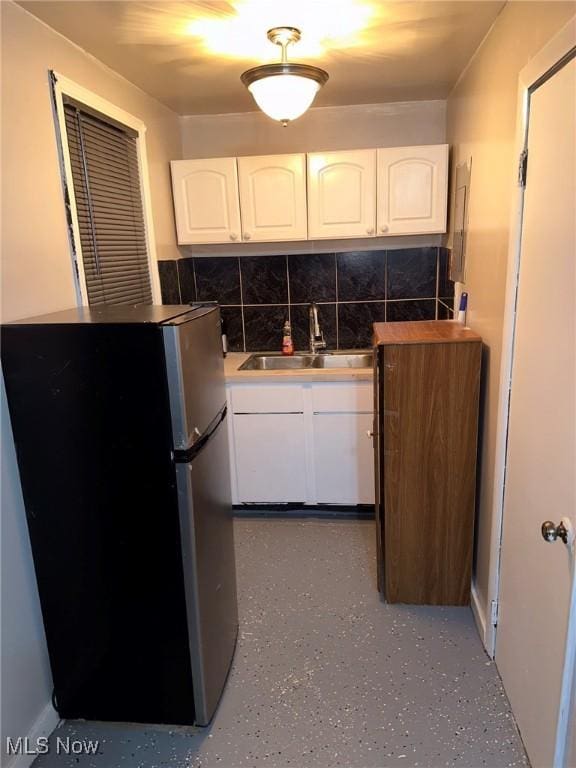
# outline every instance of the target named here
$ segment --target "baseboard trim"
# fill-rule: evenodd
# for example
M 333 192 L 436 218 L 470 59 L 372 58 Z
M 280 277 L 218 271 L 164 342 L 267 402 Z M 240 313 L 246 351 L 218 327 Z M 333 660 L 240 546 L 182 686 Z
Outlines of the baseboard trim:
M 374 519 L 374 505 L 313 505 L 291 504 L 254 504 L 233 505 L 233 517 L 244 518 L 264 518 L 303 519 L 307 518 L 326 519 L 367 520 Z
M 50 702 L 44 708 L 40 714 L 27 735 L 29 745 L 33 749 L 39 737 L 48 737 L 53 732 L 60 722 L 60 717 Z M 37 756 L 36 754 L 20 754 L 10 756 L 4 766 L 4 768 L 30 768 Z
M 471 607 L 480 637 L 484 646 L 487 651 L 486 638 L 486 617 L 485 612 L 481 604 L 480 599 L 475 584 L 472 584 L 471 591 Z

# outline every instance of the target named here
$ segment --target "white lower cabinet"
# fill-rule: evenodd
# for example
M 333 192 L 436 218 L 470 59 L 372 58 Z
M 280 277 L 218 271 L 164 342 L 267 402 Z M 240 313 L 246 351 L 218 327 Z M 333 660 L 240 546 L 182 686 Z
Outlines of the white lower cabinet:
M 238 502 L 243 503 L 257 502 L 265 503 L 306 502 L 306 476 L 304 414 L 275 414 L 240 414 L 234 416 L 234 443 Z
M 231 456 L 234 503 L 286 503 L 354 505 L 374 503 L 374 487 L 372 441 L 368 434 L 372 428 L 372 385 L 368 381 L 290 384 L 267 383 L 249 384 L 229 384 L 228 391 L 230 418 Z
M 368 433 L 372 430 L 372 414 L 362 413 L 319 413 L 313 415 L 314 465 L 316 500 L 317 504 L 374 504 L 373 442 Z

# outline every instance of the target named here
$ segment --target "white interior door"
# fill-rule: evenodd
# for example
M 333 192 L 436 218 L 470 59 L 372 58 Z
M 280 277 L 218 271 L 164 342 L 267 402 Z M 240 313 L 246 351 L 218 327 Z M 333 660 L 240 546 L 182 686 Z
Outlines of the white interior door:
M 500 611 L 495 657 L 533 768 L 563 765 L 554 756 L 560 703 L 570 600 L 572 562 L 569 549 L 559 538 L 554 544 L 546 542 L 541 534 L 542 521 L 570 517 L 576 524 L 576 435 L 575 318 L 576 190 L 576 62 L 574 58 L 532 91 L 530 99 L 527 180 L 525 191 L 510 404 L 501 565 Z

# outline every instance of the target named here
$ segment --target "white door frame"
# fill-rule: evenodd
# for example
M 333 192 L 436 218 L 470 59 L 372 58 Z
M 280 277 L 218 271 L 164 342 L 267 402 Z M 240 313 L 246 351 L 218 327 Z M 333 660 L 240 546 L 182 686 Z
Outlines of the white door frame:
M 493 518 L 492 522 L 488 593 L 488 606 L 498 599 L 500 587 L 500 569 L 509 414 L 516 312 L 516 304 L 520 265 L 524 200 L 524 188 L 517 184 L 513 192 L 513 199 L 509 240 L 503 335 L 496 443 L 495 478 L 493 497 Z M 529 90 L 576 47 L 576 16 L 574 16 L 522 70 L 519 77 L 519 85 L 515 147 L 515 157 L 518 161 L 527 143 L 529 115 Z M 561 704 L 557 735 L 555 767 L 563 765 L 574 668 L 574 652 L 566 654 L 564 669 Z M 484 638 L 484 644 L 489 655 L 494 659 L 497 628 L 487 615 Z M 576 611 L 572 611 L 568 631 L 576 631 Z M 576 590 L 572 588 L 572 605 L 576 604 Z
M 146 149 L 146 126 L 143 121 L 73 81 L 51 70 L 51 78 L 57 137 L 65 199 L 67 210 L 74 279 L 78 306 L 88 306 L 88 296 L 85 277 L 74 189 L 65 118 L 63 97 L 67 96 L 134 130 L 137 134 L 136 142 L 148 262 L 153 303 L 158 304 L 162 303 L 154 234 L 148 164 Z

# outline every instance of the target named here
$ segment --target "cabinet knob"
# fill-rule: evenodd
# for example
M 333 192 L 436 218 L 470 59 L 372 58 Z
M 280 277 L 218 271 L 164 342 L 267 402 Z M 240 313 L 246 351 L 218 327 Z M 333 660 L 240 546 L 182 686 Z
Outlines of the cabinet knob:
M 368 229 L 367 227 L 366 233 L 371 236 L 372 235 L 374 235 L 374 229 L 373 227 L 369 227 Z
M 237 240 L 237 233 L 233 232 L 231 232 L 229 236 L 230 240 L 234 241 Z
M 366 436 L 369 438 L 373 438 L 374 436 L 374 432 L 371 430 L 366 430 Z
M 246 240 L 250 240 L 251 238 L 251 234 L 248 232 L 244 232 L 243 235 L 243 239 Z
M 382 225 L 380 228 L 380 232 L 382 233 L 386 233 L 388 231 L 389 227 L 386 225 Z

